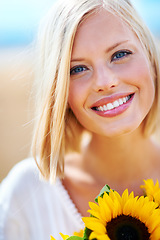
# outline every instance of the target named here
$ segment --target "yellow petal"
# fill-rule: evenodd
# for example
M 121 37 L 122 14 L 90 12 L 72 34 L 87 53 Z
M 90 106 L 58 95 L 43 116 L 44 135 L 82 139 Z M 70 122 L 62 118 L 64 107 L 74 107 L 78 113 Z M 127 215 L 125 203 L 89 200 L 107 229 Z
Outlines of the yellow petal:
M 150 233 L 154 231 L 157 227 L 160 227 L 160 209 L 158 209 L 154 210 L 154 211 L 149 217 L 146 221 L 146 225 L 148 228 Z
M 69 238 L 69 235 L 65 235 L 61 233 L 60 234 L 63 240 L 67 240 L 65 239 Z
M 107 234 L 99 235 L 98 235 L 93 232 L 92 232 L 89 237 L 89 240 L 95 239 L 100 240 L 110 240 L 110 239 Z
M 74 232 L 74 236 L 76 236 L 83 237 L 84 233 L 84 230 L 80 230 L 79 232 Z
M 89 201 L 89 206 L 92 210 L 97 211 L 99 211 L 99 207 L 96 203 L 90 202 Z
M 98 212 L 90 209 L 86 212 L 88 212 L 93 216 L 99 219 L 101 219 L 101 215 L 100 212 Z
M 160 227 L 157 228 L 157 230 L 156 228 L 154 232 L 152 232 L 151 237 L 150 239 L 153 240 L 159 240 L 160 238 Z
M 82 219 L 84 222 L 86 227 L 98 234 L 104 234 L 106 233 L 106 229 L 104 225 L 101 221 L 96 218 L 92 217 L 83 217 Z
M 53 238 L 53 236 L 50 236 L 50 240 L 55 240 L 57 239 Z

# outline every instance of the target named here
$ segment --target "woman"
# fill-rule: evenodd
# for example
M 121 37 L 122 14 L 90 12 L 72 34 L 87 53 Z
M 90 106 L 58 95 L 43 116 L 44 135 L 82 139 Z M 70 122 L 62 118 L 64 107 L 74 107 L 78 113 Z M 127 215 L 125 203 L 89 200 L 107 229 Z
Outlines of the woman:
M 51 10 L 40 32 L 40 60 L 38 64 L 37 87 L 37 112 L 38 120 L 35 132 L 33 148 L 35 158 L 43 179 L 50 180 L 52 185 L 38 179 L 37 172 L 31 159 L 17 165 L 2 184 L 1 189 L 1 203 L 2 218 L 1 231 L 2 239 L 47 239 L 51 233 L 56 239 L 60 239 L 59 232 L 70 235 L 75 231 L 79 231 L 83 226 L 81 216 L 87 216 L 88 201 L 92 201 L 106 183 L 121 194 L 127 188 L 134 191 L 138 195 L 142 194 L 139 187 L 143 180 L 147 178 L 160 179 L 159 173 L 160 163 L 160 147 L 157 142 L 153 141 L 152 137 L 158 130 L 159 89 L 160 73 L 160 60 L 157 47 L 150 33 L 133 8 L 128 0 L 69 0 L 67 1 L 58 1 Z

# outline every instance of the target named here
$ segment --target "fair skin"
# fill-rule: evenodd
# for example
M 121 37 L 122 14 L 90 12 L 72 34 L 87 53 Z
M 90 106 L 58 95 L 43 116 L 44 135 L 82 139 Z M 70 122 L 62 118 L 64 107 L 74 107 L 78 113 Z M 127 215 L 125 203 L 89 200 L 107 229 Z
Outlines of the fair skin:
M 142 194 L 139 186 L 143 183 L 142 180 L 148 178 L 159 179 L 158 169 L 160 168 L 159 158 L 160 154 L 160 148 L 148 138 L 144 138 L 143 133 L 143 121 L 152 106 L 155 94 L 154 81 L 151 74 L 148 61 L 144 53 L 142 46 L 137 38 L 127 25 L 118 18 L 105 10 L 99 12 L 90 16 L 82 22 L 77 31 L 73 47 L 71 61 L 71 76 L 70 81 L 69 104 L 76 117 L 83 126 L 92 133 L 92 139 L 88 145 L 82 150 L 82 154 L 73 154 L 66 157 L 65 177 L 63 183 L 82 216 L 87 216 L 88 201 L 93 201 L 101 189 L 106 183 L 121 194 L 127 187 L 130 191 L 133 190 L 137 194 Z

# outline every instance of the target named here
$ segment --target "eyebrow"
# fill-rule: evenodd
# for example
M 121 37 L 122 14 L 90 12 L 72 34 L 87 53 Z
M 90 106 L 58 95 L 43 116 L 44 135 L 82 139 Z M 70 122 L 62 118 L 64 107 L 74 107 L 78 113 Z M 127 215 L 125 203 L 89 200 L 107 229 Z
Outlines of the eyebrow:
M 75 62 L 84 61 L 86 59 L 82 58 L 74 58 L 76 59 L 72 59 L 71 62 Z
M 111 46 L 112 47 L 107 48 L 106 52 L 108 52 L 112 51 L 112 50 L 120 45 L 125 43 L 129 41 L 130 40 L 123 40 L 125 41 L 118 42 Z
M 105 52 L 107 52 L 107 53 L 111 51 L 115 48 L 118 47 L 118 46 L 123 44 L 129 41 L 130 40 L 126 40 L 118 42 L 111 46 L 112 47 L 107 48 Z M 75 58 L 70 61 L 73 62 L 83 61 L 86 59 L 82 58 Z

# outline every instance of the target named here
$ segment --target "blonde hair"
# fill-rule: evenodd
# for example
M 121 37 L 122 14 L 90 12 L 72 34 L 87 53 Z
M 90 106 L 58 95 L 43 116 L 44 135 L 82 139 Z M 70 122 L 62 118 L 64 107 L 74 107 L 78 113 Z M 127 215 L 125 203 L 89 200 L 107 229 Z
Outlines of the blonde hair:
M 104 8 L 114 14 L 115 14 L 125 21 L 135 33 L 141 42 L 150 63 L 151 69 L 153 69 L 156 90 L 154 103 L 149 113 L 144 121 L 145 123 L 144 131 L 145 135 L 150 135 L 155 132 L 157 125 L 157 121 L 160 98 L 160 88 L 159 84 L 160 78 L 160 61 L 157 48 L 151 34 L 132 6 L 129 1 L 125 0 L 61 0 L 56 2 L 48 14 L 44 22 L 40 28 L 38 40 L 38 44 L 40 55 L 37 68 L 38 70 L 36 78 L 37 80 L 37 103 L 36 107 L 37 111 L 37 122 L 33 144 L 33 153 L 42 174 L 45 179 L 55 180 L 56 176 L 63 177 L 64 167 L 64 157 L 67 151 L 80 151 L 81 140 L 84 129 L 76 119 L 72 111 L 68 106 L 68 97 L 70 77 L 70 61 L 73 43 L 77 28 L 81 22 L 91 14 L 100 8 Z

